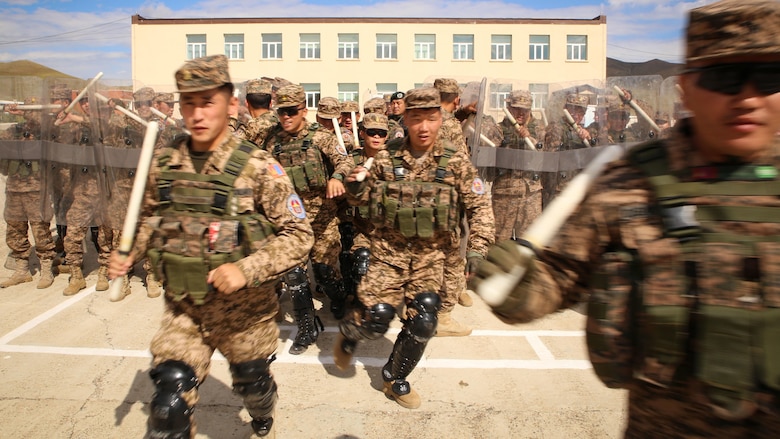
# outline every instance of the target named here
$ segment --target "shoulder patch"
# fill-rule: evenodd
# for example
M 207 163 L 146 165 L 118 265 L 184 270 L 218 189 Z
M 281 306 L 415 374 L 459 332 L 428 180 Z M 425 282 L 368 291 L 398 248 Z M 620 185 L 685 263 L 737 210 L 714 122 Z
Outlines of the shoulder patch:
M 288 197 L 286 202 L 288 210 L 292 213 L 292 215 L 299 219 L 303 219 L 307 216 L 304 208 L 303 203 L 298 194 L 294 193 Z
M 472 192 L 478 195 L 482 195 L 485 193 L 485 189 L 484 184 L 481 178 L 477 177 L 473 180 L 471 188 Z
M 345 146 L 340 143 L 338 143 L 336 147 L 336 151 L 341 155 L 346 156 L 348 155 L 348 153 Z
M 268 169 L 269 174 L 275 178 L 282 177 L 286 176 L 284 169 L 281 165 L 277 163 L 272 163 L 274 164 L 269 164 Z

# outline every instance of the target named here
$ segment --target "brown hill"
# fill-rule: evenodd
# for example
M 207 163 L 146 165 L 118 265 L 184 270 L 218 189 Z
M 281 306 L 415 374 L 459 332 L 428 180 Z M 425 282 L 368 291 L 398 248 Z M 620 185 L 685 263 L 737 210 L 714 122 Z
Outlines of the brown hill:
M 0 76 L 33 76 L 43 78 L 50 78 L 79 79 L 74 77 L 50 68 L 28 60 L 18 60 L 20 61 L 0 62 Z
M 682 69 L 682 64 L 672 63 L 656 59 L 644 62 L 636 63 L 625 62 L 611 58 L 607 58 L 607 77 L 632 76 L 659 75 L 665 78 L 679 74 Z

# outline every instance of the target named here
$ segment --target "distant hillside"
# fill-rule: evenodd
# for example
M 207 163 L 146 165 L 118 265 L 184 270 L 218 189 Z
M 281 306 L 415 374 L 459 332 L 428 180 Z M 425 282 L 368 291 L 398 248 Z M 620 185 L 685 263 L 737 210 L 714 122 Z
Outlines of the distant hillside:
M 0 76 L 33 76 L 43 78 L 53 78 L 51 77 L 70 79 L 80 79 L 31 61 L 21 60 L 20 61 L 0 62 Z
M 607 77 L 630 76 L 659 75 L 665 78 L 679 74 L 682 69 L 682 64 L 671 63 L 656 59 L 639 63 L 633 63 L 625 62 L 607 57 Z

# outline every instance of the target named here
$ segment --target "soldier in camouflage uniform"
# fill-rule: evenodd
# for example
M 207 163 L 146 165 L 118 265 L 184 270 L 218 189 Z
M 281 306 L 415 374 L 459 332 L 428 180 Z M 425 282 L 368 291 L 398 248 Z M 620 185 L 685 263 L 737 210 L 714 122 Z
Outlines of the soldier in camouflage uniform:
M 780 268 L 780 225 L 778 221 L 780 146 L 780 37 L 780 2 L 764 0 L 725 0 L 691 10 L 688 17 L 686 68 L 680 78 L 685 104 L 693 116 L 678 122 L 669 138 L 636 145 L 622 158 L 610 164 L 588 192 L 584 200 L 547 247 L 522 252 L 517 243 L 504 242 L 489 250 L 488 261 L 480 266 L 475 288 L 479 289 L 483 278 L 525 267 L 526 274 L 503 303 L 494 302 L 494 310 L 510 321 L 525 322 L 588 299 L 587 341 L 593 369 L 608 386 L 628 389 L 627 438 L 666 437 L 769 438 L 780 432 L 780 346 L 777 342 L 780 299 L 777 281 Z
M 492 186 L 492 204 L 496 222 L 496 242 L 512 238 L 519 238 L 542 211 L 542 189 L 539 172 L 516 169 L 499 169 Z M 506 116 L 499 124 L 503 134 L 502 148 L 529 150 L 528 140 L 535 147 L 544 134 L 544 130 L 531 113 L 532 97 L 530 92 L 523 90 L 513 90 L 507 100 L 506 107 L 516 122 L 516 125 Z
M 228 71 L 228 61 L 224 54 L 187 61 L 175 74 L 183 117 L 191 136 L 180 137 L 169 146 L 156 151 L 146 189 L 141 223 L 132 252 L 125 261 L 116 253 L 112 254 L 111 277 L 125 274 L 133 262 L 147 252 L 165 286 L 165 309 L 161 327 L 150 344 L 154 367 L 150 373 L 156 387 L 150 410 L 150 438 L 195 438 L 195 426 L 192 415 L 198 396 L 198 386 L 206 379 L 214 350 L 218 349 L 229 362 L 234 392 L 242 396 L 257 436 L 268 436 L 272 431 L 274 408 L 277 398 L 276 386 L 270 368 L 278 342 L 279 330 L 273 317 L 280 309 L 273 282 L 293 267 L 303 263 L 314 240 L 300 200 L 279 163 L 257 146 L 232 135 L 228 126 L 228 113 L 238 105 Z
M 403 327 L 397 338 L 392 352 L 382 371 L 384 393 L 405 408 L 417 408 L 422 401 L 406 379 L 421 358 L 428 341 L 435 334 L 445 260 L 444 252 L 450 249 L 459 232 L 459 210 L 464 209 L 470 225 L 469 258 L 480 259 L 493 239 L 493 217 L 485 187 L 466 154 L 437 135 L 442 122 L 439 93 L 435 88 L 420 88 L 407 93 L 405 118 L 409 132 L 405 138 L 388 142 L 386 149 L 378 152 L 366 180 L 357 183 L 357 177 L 365 168 L 357 167 L 348 178 L 350 198 L 358 205 L 368 205 L 372 222 L 376 227 L 371 237 L 371 263 L 357 290 L 361 305 L 340 322 L 340 332 L 334 348 L 334 360 L 338 368 L 345 370 L 349 367 L 358 341 L 379 339 L 386 333 L 397 309 L 404 307 Z
M 272 91 L 272 82 L 262 79 L 254 79 L 246 82 L 245 86 L 246 94 L 246 102 L 249 113 L 252 118 L 246 124 L 242 124 L 243 129 L 235 133 L 240 137 L 250 141 L 258 145 L 262 145 L 272 128 L 278 124 L 278 119 L 275 112 L 271 111 Z
M 311 251 L 310 257 L 318 287 L 331 299 L 331 311 L 336 315 L 344 311 L 345 293 L 340 274 L 336 269 L 340 250 L 336 199 L 344 194 L 343 180 L 353 167 L 352 161 L 331 131 L 326 130 L 316 123 L 308 124 L 305 118 L 307 113 L 304 90 L 300 85 L 288 85 L 277 90 L 276 110 L 280 121 L 266 140 L 264 148 L 273 154 L 285 169 L 297 192 L 301 195 L 315 235 L 315 243 Z M 322 327 L 315 313 L 312 295 L 305 266 L 301 265 L 285 275 L 285 282 L 291 295 L 298 331 L 290 349 L 291 354 L 300 354 L 316 341 L 319 334 L 318 324 Z M 337 117 L 340 106 L 336 101 L 334 112 L 325 115 Z
M 626 129 L 630 116 L 629 108 L 616 96 L 609 96 L 607 100 L 607 119 L 603 126 L 599 125 L 593 126 L 593 129 L 597 130 L 598 134 L 598 143 L 603 145 L 633 143 L 638 140 L 632 130 Z
M 405 137 L 406 128 L 403 121 L 405 92 L 397 91 L 389 96 L 386 107 L 389 123 L 389 131 L 388 140 Z
M 360 122 L 360 110 L 357 102 L 353 101 L 346 101 L 341 103 L 340 116 L 340 122 L 342 137 L 348 152 L 352 152 L 352 150 L 359 146 L 359 138 L 357 139 L 358 145 L 357 147 L 355 144 L 353 129 L 353 123 L 358 126 Z M 356 120 L 352 120 L 353 113 Z
M 35 252 L 41 264 L 41 277 L 36 287 L 40 289 L 49 287 L 53 281 L 52 265 L 55 254 L 55 246 L 50 228 L 52 216 L 47 201 L 46 192 L 42 186 L 41 177 L 41 160 L 3 159 L 0 163 L 0 173 L 6 176 L 4 216 L 7 226 L 5 240 L 15 262 L 13 276 L 0 283 L 0 288 L 5 288 L 33 280 L 29 268 L 29 257 L 31 253 L 28 230 L 32 229 L 35 245 Z M 8 113 L 25 117 L 25 121 L 0 133 L 0 141 L 33 141 L 41 139 L 41 112 L 16 110 L 14 106 L 10 105 L 4 110 Z M 34 99 L 25 99 L 25 104 L 35 104 Z

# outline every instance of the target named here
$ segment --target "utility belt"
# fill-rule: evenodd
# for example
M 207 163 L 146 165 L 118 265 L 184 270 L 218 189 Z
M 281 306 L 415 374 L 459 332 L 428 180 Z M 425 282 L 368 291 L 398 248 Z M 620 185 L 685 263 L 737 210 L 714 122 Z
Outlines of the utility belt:
M 405 237 L 432 238 L 436 231 L 452 231 L 458 228 L 458 200 L 455 188 L 445 183 L 409 181 L 378 181 L 371 191 L 369 207 L 369 215 L 373 224 L 377 226 L 396 229 Z

